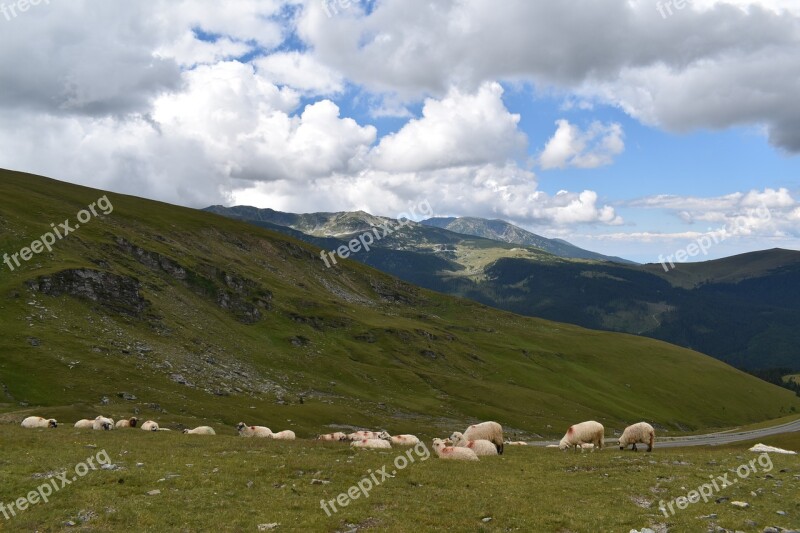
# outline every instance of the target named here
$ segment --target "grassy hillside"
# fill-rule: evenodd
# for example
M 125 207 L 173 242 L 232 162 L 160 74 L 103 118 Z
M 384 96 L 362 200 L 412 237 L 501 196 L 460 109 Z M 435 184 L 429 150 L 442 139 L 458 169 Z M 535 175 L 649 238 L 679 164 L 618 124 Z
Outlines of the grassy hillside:
M 650 339 L 600 332 L 514 315 L 416 288 L 352 261 L 328 270 L 319 258 L 319 249 L 257 227 L 207 213 L 109 193 L 114 212 L 91 221 L 12 273 L 5 265 L 0 276 L 0 402 L 7 422 L 35 412 L 69 421 L 103 412 L 118 417 L 137 413 L 175 427 L 203 422 L 230 426 L 241 420 L 296 431 L 301 437 L 346 425 L 435 434 L 477 419 L 498 419 L 514 434 L 557 436 L 573 421 L 596 417 L 612 430 L 644 418 L 670 430 L 740 425 L 788 414 L 800 407 L 800 399 L 703 355 Z M 50 224 L 70 219 L 105 193 L 28 175 L 0 171 L 0 251 L 13 254 L 50 229 Z

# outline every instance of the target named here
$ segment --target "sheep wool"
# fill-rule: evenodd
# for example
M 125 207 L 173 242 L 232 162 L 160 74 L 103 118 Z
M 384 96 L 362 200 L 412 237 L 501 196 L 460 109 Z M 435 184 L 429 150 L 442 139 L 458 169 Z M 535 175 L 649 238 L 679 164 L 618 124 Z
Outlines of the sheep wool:
M 571 426 L 568 430 L 564 437 L 560 440 L 559 447 L 562 451 L 570 447 L 574 447 L 576 451 L 582 449 L 582 445 L 588 443 L 593 444 L 595 448 L 602 449 L 604 442 L 604 426 L 598 422 L 594 421 L 587 421 Z
M 438 457 L 445 460 L 454 460 L 477 461 L 479 460 L 478 456 L 472 449 L 460 447 L 448 446 L 445 444 L 444 440 L 438 438 L 433 440 L 433 448 Z
M 619 439 L 620 450 L 624 450 L 627 446 L 632 445 L 632 450 L 637 451 L 636 443 L 648 444 L 647 452 L 652 452 L 654 444 L 655 434 L 654 428 L 649 424 L 645 422 L 640 422 L 627 427 Z

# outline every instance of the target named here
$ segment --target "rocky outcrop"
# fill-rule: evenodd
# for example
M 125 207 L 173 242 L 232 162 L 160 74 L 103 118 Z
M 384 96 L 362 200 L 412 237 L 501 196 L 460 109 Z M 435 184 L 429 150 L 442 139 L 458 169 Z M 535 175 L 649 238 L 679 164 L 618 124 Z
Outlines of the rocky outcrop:
M 142 315 L 150 303 L 140 294 L 141 284 L 137 279 L 106 272 L 88 269 L 69 269 L 47 276 L 42 276 L 28 283 L 29 288 L 37 292 L 55 297 L 66 295 L 94 302 L 112 311 L 138 317 Z

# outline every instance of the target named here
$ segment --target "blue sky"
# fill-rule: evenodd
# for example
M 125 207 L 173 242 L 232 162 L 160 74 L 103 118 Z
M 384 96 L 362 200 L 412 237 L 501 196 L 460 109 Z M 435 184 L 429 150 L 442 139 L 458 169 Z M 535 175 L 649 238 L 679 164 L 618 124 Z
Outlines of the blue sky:
M 696 0 L 665 18 L 649 0 L 578 0 L 572 4 L 536 0 L 470 1 L 381 0 L 345 3 L 334 0 L 235 0 L 222 5 L 198 0 L 154 0 L 146 5 L 115 0 L 78 0 L 39 6 L 0 22 L 0 165 L 69 181 L 194 207 L 240 203 L 296 212 L 357 210 L 393 217 L 426 198 L 438 215 L 503 218 L 542 235 L 562 238 L 586 248 L 644 262 L 677 252 L 711 231 L 737 223 L 734 235 L 694 261 L 772 247 L 800 249 L 800 104 L 800 6 L 789 0 Z

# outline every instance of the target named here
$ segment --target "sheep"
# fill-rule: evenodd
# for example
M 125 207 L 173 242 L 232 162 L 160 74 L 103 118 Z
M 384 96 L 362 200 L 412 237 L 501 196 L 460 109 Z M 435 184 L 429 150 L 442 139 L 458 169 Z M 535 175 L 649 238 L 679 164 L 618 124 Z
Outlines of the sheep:
M 272 431 L 268 428 L 263 426 L 249 426 L 244 423 L 245 422 L 241 422 L 236 426 L 240 436 L 245 437 L 251 437 L 268 438 L 272 435 Z
M 362 439 L 358 440 L 351 441 L 351 447 L 357 448 L 374 449 L 391 449 L 391 443 L 385 440 L 379 439 Z
M 505 445 L 510 446 L 528 446 L 528 443 L 524 441 L 507 441 L 506 440 Z
M 356 431 L 358 432 L 351 433 L 347 435 L 347 440 L 353 441 L 367 439 L 380 439 L 380 433 L 371 431 Z
M 116 424 L 116 428 L 120 429 L 125 428 L 136 428 L 138 421 L 138 417 L 131 417 L 133 418 L 119 420 Z
M 98 416 L 93 422 L 92 430 L 103 430 L 108 431 L 114 429 L 114 423 L 113 419 L 101 416 Z
M 336 432 L 329 434 L 322 434 L 317 437 L 317 440 L 326 441 L 344 441 L 348 440 L 346 433 L 340 432 Z
M 493 443 L 496 447 L 499 455 L 503 455 L 504 447 L 503 430 L 501 425 L 496 422 L 489 421 L 478 424 L 469 426 L 463 435 L 466 440 L 487 440 Z M 451 436 L 452 441 L 457 440 Z
M 214 429 L 208 426 L 201 426 L 194 429 L 184 429 L 182 434 L 203 435 L 212 435 L 210 436 L 216 435 Z
M 148 420 L 141 425 L 141 430 L 146 431 L 156 432 L 160 430 L 158 423 L 154 422 L 155 421 Z
M 379 438 L 388 441 L 392 444 L 403 446 L 414 446 L 420 443 L 420 439 L 413 435 L 399 435 L 391 436 L 388 432 L 384 431 L 379 434 Z
M 467 440 L 464 435 L 456 431 L 452 436 L 453 446 L 461 448 L 468 448 L 474 451 L 479 456 L 497 456 L 498 452 L 497 447 L 491 442 L 485 439 L 473 440 Z
M 31 416 L 24 419 L 21 424 L 21 427 L 28 429 L 45 428 L 43 429 L 53 428 L 57 428 L 57 421 L 54 419 L 46 419 L 41 417 L 35 416 Z
M 74 424 L 74 428 L 79 429 L 93 429 L 94 424 L 94 420 L 87 419 L 83 419 L 78 421 Z
M 443 440 L 438 438 L 433 440 L 433 448 L 439 458 L 449 460 L 458 460 L 477 461 L 479 460 L 477 454 L 472 449 L 459 447 L 447 446 Z
M 275 433 L 273 433 L 268 437 L 275 440 L 295 440 L 296 436 L 294 432 L 290 430 L 286 430 Z
M 627 446 L 632 444 L 633 452 L 637 451 L 636 443 L 648 444 L 647 452 L 652 452 L 654 444 L 655 432 L 653 427 L 649 424 L 645 422 L 640 422 L 627 427 L 619 439 L 620 450 L 624 450 Z
M 594 445 L 594 448 L 602 449 L 604 442 L 604 429 L 603 425 L 595 421 L 587 421 L 571 426 L 559 443 L 559 449 L 564 450 L 574 446 L 576 451 L 585 443 L 590 443 Z

